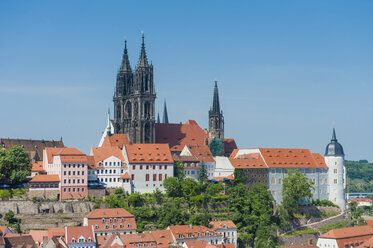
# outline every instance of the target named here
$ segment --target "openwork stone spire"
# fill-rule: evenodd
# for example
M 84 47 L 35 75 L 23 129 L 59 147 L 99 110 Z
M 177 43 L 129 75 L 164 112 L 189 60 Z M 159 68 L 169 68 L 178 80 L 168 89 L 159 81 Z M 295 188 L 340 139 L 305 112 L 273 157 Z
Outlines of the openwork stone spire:
M 128 56 L 127 46 L 127 42 L 125 39 L 125 45 L 123 57 L 120 69 L 120 71 L 125 72 L 130 72 L 132 71 L 131 68 Z
M 144 34 L 142 34 L 142 44 L 140 56 L 137 66 L 138 67 L 147 67 L 149 66 L 146 54 L 144 39 Z

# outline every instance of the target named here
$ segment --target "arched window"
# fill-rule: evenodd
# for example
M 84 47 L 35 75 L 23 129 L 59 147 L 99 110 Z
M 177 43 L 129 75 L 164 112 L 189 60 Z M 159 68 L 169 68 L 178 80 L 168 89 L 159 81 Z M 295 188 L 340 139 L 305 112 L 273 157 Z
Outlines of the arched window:
M 125 118 L 128 119 L 132 119 L 132 106 L 130 102 L 127 102 L 125 109 Z

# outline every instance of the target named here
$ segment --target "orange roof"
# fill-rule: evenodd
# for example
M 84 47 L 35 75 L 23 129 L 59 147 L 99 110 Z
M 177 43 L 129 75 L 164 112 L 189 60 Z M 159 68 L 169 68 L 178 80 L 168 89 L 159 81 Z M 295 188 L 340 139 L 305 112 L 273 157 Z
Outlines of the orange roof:
M 93 231 L 93 227 L 91 226 L 68 226 L 70 227 L 66 227 L 66 233 L 65 235 L 66 243 L 71 244 L 73 237 L 76 241 L 74 242 L 78 242 L 79 237 L 83 236 L 87 243 L 88 238 L 91 238 L 92 242 L 96 243 L 95 242 L 95 235 Z
M 196 121 L 192 120 L 188 120 L 186 123 L 174 124 L 156 123 L 155 125 L 156 143 L 164 143 L 169 144 L 171 151 L 181 151 L 185 145 L 205 145 L 208 135 L 208 133 L 199 126 Z
M 86 155 L 78 155 L 72 156 L 60 155 L 61 161 L 62 162 L 83 162 L 87 163 L 88 161 Z
M 122 235 L 119 236 L 123 243 L 127 243 L 131 244 L 136 243 L 142 243 L 155 242 L 155 239 L 151 233 L 138 233 L 134 234 L 130 234 Z
M 102 144 L 102 147 L 115 147 L 121 149 L 124 147 L 122 146 L 129 144 L 129 140 L 127 134 L 112 134 L 111 136 L 107 135 L 104 140 Z
M 87 164 L 90 170 L 91 169 L 95 169 L 96 165 L 95 167 L 95 161 L 94 156 L 87 155 L 86 157 L 87 159 Z
M 89 219 L 98 218 L 113 218 L 130 217 L 134 217 L 134 215 L 133 215 L 124 209 L 122 208 L 110 208 L 105 209 L 96 209 L 92 211 L 88 214 L 85 217 Z
M 207 241 L 203 240 L 203 241 L 201 240 L 197 240 L 199 241 L 186 241 L 185 244 L 187 247 L 188 248 L 203 248 L 207 247 L 208 244 Z
M 275 148 L 259 148 L 260 151 L 265 161 L 269 168 L 327 168 L 326 164 L 321 160 L 322 156 L 318 154 L 314 157 L 311 153 L 309 149 L 297 149 Z
M 369 226 L 373 228 L 373 220 L 371 220 L 365 219 L 365 221 L 367 224 Z
M 92 147 L 92 150 L 94 158 L 96 162 L 97 163 L 101 161 L 101 162 L 110 157 L 113 156 L 121 160 L 122 161 L 124 161 L 124 157 L 122 152 L 123 151 L 116 147 Z
M 78 156 L 85 156 L 85 154 L 80 151 L 76 148 L 62 147 L 64 148 L 51 148 L 47 147 L 49 148 L 45 148 L 45 150 L 47 154 L 48 162 L 49 164 L 53 163 L 53 156 L 55 156 L 60 155 L 61 157 L 64 156 L 69 156 L 73 157 Z
M 120 177 L 122 179 L 130 179 L 130 176 L 128 172 L 127 172 Z
M 232 175 L 227 175 L 229 176 L 214 177 L 213 176 L 212 180 L 220 181 L 218 182 L 223 181 L 227 179 L 230 180 L 234 180 L 234 176 Z
M 321 154 L 317 153 L 312 153 L 312 157 L 313 156 L 315 161 L 321 169 L 322 168 L 327 168 L 327 165 L 326 165 L 324 157 Z
M 44 171 L 43 165 L 43 161 L 38 161 L 32 164 L 32 168 L 31 171 L 33 172 L 37 172 Z
M 129 161 L 129 162 L 134 164 L 139 163 L 174 163 L 168 144 L 132 144 L 130 145 L 126 145 L 125 147 Z
M 157 247 L 160 248 L 167 248 L 171 246 L 174 242 L 172 235 L 170 230 L 154 230 L 156 231 L 151 231 L 151 233 L 156 241 Z
M 0 226 L 0 232 L 4 234 L 5 235 L 7 230 L 9 230 L 10 231 L 7 226 Z
M 361 247 L 368 248 L 373 248 L 373 235 L 372 237 L 362 244 L 361 243 Z
M 373 235 L 373 228 L 370 227 L 366 225 L 364 226 L 357 226 L 344 228 L 334 229 L 328 232 L 321 235 L 320 238 L 325 238 L 338 239 L 355 237 L 360 236 L 369 235 Z
M 187 238 L 189 233 L 193 235 L 193 238 L 198 237 L 198 233 L 200 238 L 206 236 L 206 233 L 209 232 L 211 237 L 212 236 L 221 236 L 221 234 L 210 228 L 209 228 L 202 226 L 179 225 L 178 225 L 173 225 L 175 226 L 169 226 L 168 229 L 172 232 L 174 237 L 179 239 L 179 235 L 183 235 L 184 238 Z
M 47 175 L 43 174 L 45 175 L 36 175 L 29 181 L 32 182 L 60 182 L 59 175 Z
M 189 149 L 191 153 L 195 156 L 201 161 L 203 160 L 205 162 L 215 162 L 215 161 L 211 152 L 208 146 L 206 145 L 198 145 L 196 146 L 188 146 Z
M 236 225 L 232 222 L 234 221 L 229 220 L 227 221 L 211 221 L 210 224 L 212 227 L 212 228 L 216 230 L 217 229 L 237 229 Z
M 233 149 L 237 149 L 237 147 L 236 143 L 234 139 L 230 139 L 226 138 L 224 140 L 224 150 L 225 156 L 228 156 L 235 150 Z
M 236 155 L 239 149 L 235 149 L 232 153 L 229 159 L 233 167 L 237 169 L 257 168 L 267 168 L 267 167 L 260 153 L 256 153 L 244 154 L 240 155 L 235 158 Z
M 65 229 L 63 228 L 49 228 L 48 231 L 48 239 L 51 239 L 53 237 L 64 237 L 65 235 Z
M 43 241 L 43 237 L 48 237 L 48 231 L 46 230 L 30 230 L 29 233 L 29 235 L 31 235 L 34 241 L 39 243 L 39 246 L 41 246 L 41 244 Z M 47 244 L 44 244 L 44 248 L 46 245 Z
M 373 200 L 369 198 L 353 198 L 355 199 L 348 200 L 350 201 L 365 202 L 373 202 Z

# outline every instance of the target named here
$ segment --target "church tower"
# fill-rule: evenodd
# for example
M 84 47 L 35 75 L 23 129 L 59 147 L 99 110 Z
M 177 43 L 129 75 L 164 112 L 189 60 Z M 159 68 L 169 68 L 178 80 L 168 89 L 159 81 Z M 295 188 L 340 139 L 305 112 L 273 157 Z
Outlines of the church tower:
M 154 89 L 153 76 L 153 65 L 149 65 L 146 54 L 144 40 L 144 36 L 143 34 L 140 57 L 134 73 L 132 71 L 129 62 L 126 43 L 121 67 L 118 73 L 116 89 L 113 101 L 114 101 L 115 115 L 115 133 L 126 133 L 131 143 L 154 143 L 155 139 L 155 102 L 156 94 Z
M 342 145 L 338 142 L 336 136 L 335 130 L 333 127 L 333 133 L 332 137 L 331 142 L 327 145 L 325 155 L 325 162 L 328 167 L 328 176 L 329 196 L 329 200 L 339 206 L 341 210 L 345 210 L 345 196 L 344 192 L 346 180 L 345 176 L 344 157 L 344 153 Z
M 211 109 L 210 107 L 209 116 L 209 137 L 213 139 L 217 139 L 224 140 L 224 120 L 223 113 L 220 109 L 220 105 L 218 91 L 217 81 L 215 81 L 214 93 L 213 98 L 213 104 Z

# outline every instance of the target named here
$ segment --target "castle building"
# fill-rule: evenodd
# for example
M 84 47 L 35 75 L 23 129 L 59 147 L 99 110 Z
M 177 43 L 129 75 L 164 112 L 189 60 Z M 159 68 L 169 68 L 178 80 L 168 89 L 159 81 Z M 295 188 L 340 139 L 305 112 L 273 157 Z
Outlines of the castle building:
M 142 36 L 142 46 L 139 60 L 134 73 L 132 71 L 129 60 L 126 42 L 121 66 L 117 75 L 117 80 L 115 93 L 113 98 L 115 118 L 114 123 L 114 133 L 126 133 L 131 143 L 154 143 L 155 139 L 155 101 L 156 95 L 153 80 L 153 65 L 148 63 L 144 41 L 144 36 Z
M 344 164 L 344 153 L 342 145 L 338 142 L 336 136 L 335 130 L 333 127 L 333 133 L 332 137 L 331 142 L 327 145 L 325 153 L 325 161 L 329 169 L 328 175 L 329 185 L 329 200 L 338 205 L 343 211 L 345 208 L 345 202 L 344 191 L 346 183 L 346 176 Z

